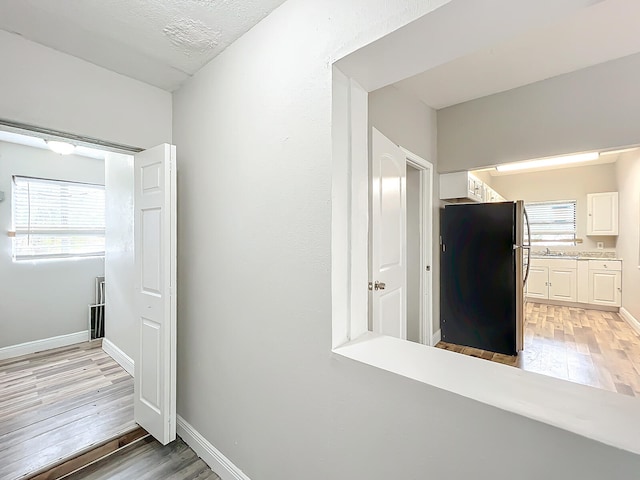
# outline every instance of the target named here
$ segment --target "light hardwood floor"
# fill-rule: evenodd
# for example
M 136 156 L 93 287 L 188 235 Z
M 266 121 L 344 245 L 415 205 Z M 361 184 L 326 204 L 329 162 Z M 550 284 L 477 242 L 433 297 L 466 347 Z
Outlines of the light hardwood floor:
M 132 444 L 121 451 L 95 463 L 72 475 L 65 477 L 65 480 L 177 480 L 218 480 L 221 478 L 210 470 L 208 466 L 179 438 L 164 447 L 150 436 Z
M 112 359 L 103 352 L 99 341 L 71 346 L 11 359 L 0 361 L 0 478 L 9 480 L 29 477 L 46 467 L 98 445 L 107 440 L 137 429 L 133 416 L 133 379 Z
M 616 313 L 526 302 L 525 311 L 525 349 L 516 357 L 493 353 L 482 350 L 440 342 L 437 347 L 517 367 L 525 370 L 539 373 L 632 396 L 640 396 L 640 336 Z

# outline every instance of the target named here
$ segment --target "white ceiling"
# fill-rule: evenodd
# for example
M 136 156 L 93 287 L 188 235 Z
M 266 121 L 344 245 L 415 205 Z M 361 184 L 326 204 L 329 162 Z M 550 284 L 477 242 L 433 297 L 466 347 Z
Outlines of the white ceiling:
M 638 20 L 640 16 L 640 0 L 604 0 L 552 25 L 526 32 L 508 40 L 439 66 L 395 84 L 398 88 L 418 97 L 429 106 L 438 109 L 515 88 L 614 59 L 640 52 L 640 36 L 638 32 Z
M 285 1 L 283 0 L 0 0 L 0 29 L 19 34 L 30 40 L 83 59 L 108 69 L 170 91 L 175 90 L 180 84 Z

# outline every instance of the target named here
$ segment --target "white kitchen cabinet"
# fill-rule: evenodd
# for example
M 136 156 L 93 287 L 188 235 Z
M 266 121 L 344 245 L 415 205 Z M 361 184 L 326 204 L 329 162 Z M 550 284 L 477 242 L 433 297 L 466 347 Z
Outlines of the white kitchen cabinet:
M 587 194 L 587 235 L 596 236 L 600 235 L 605 236 L 613 236 L 618 235 L 618 192 L 606 192 L 602 193 Z
M 440 175 L 439 179 L 440 185 L 440 199 L 443 200 L 459 202 L 459 201 L 466 202 L 472 201 L 479 202 L 500 202 L 506 200 L 501 195 L 472 174 L 466 171 L 464 172 L 457 172 Z
M 601 261 L 591 260 L 589 263 L 589 304 L 619 307 L 621 304 L 622 287 L 621 282 L 621 261 Z
M 526 288 L 526 297 L 531 298 L 558 300 L 572 302 L 577 301 L 577 262 L 574 260 L 562 259 L 532 259 L 529 275 Z
M 445 200 L 464 200 L 480 202 L 484 201 L 484 183 L 469 172 L 458 172 L 440 175 L 439 179 L 440 185 L 440 199 Z
M 557 300 L 575 302 L 577 299 L 577 273 L 576 269 L 562 268 L 549 268 L 549 294 L 548 298 L 552 300 Z
M 526 286 L 526 297 L 535 298 L 548 299 L 548 277 L 549 271 L 547 266 L 534 266 L 532 262 Z

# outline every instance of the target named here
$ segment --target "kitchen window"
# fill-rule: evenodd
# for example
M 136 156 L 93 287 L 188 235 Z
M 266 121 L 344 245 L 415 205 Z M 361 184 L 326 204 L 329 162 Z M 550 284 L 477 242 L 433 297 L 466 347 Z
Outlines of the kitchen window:
M 525 206 L 528 214 L 531 236 L 531 241 L 533 245 L 549 246 L 559 246 L 576 245 L 576 200 L 570 201 L 556 201 L 527 203 Z
M 14 238 L 13 256 L 15 260 L 23 260 L 43 258 L 61 258 L 95 256 L 103 256 L 105 251 L 105 187 L 100 185 L 18 176 L 14 176 L 12 195 Z

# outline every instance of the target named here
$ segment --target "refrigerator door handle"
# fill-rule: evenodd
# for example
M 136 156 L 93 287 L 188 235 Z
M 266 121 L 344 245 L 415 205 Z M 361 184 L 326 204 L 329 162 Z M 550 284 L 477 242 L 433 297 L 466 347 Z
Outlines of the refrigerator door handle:
M 530 271 L 531 253 L 531 233 L 529 219 L 528 214 L 525 207 L 523 210 L 524 216 L 525 221 L 527 226 L 528 240 L 528 245 L 524 247 L 527 251 L 527 267 L 523 282 L 523 287 L 526 285 Z

